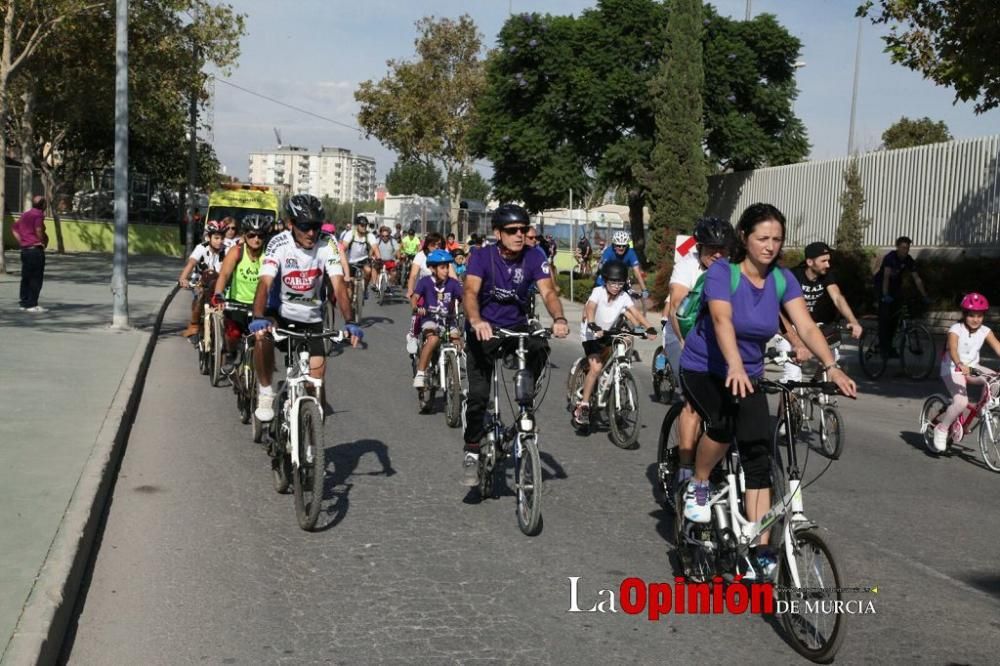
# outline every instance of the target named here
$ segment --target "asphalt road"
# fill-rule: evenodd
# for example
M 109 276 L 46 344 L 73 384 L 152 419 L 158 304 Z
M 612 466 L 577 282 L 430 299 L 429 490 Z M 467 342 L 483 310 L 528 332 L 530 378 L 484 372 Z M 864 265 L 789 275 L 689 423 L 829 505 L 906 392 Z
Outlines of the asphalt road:
M 328 458 L 328 502 L 318 533 L 304 533 L 296 526 L 292 498 L 272 492 L 268 457 L 238 421 L 231 390 L 211 387 L 197 371 L 192 345 L 180 337 L 187 303 L 179 298 L 170 309 L 119 477 L 90 581 L 64 652 L 69 664 L 468 662 L 622 663 L 672 661 L 738 663 L 793 663 L 798 660 L 775 623 L 755 615 L 665 615 L 655 622 L 625 613 L 570 613 L 570 576 L 579 576 L 579 607 L 588 608 L 628 576 L 671 582 L 670 519 L 654 502 L 651 483 L 658 427 L 666 408 L 646 402 L 640 449 L 620 451 L 602 433 L 580 438 L 570 429 L 563 396 L 566 371 L 579 350 L 578 342 L 553 341 L 554 377 L 539 419 L 545 476 L 542 535 L 528 539 L 517 530 L 513 496 L 478 503 L 460 486 L 461 432 L 447 428 L 442 414 L 418 415 L 402 338 L 409 311 L 403 304 L 370 309 L 365 349 L 345 349 L 328 364 L 327 380 L 336 414 L 324 424 Z M 994 663 L 1000 650 L 1000 478 L 977 462 L 978 450 L 936 460 L 923 452 L 914 431 L 922 398 L 939 387 L 929 383 L 863 384 L 863 398 L 842 406 L 849 431 L 845 455 L 805 492 L 806 514 L 827 529 L 847 586 L 878 586 L 878 593 L 856 596 L 871 602 L 876 614 L 851 616 L 838 662 Z M 808 462 L 806 478 L 815 477 L 826 461 L 815 454 Z M 650 389 L 645 356 L 638 374 L 644 392 Z

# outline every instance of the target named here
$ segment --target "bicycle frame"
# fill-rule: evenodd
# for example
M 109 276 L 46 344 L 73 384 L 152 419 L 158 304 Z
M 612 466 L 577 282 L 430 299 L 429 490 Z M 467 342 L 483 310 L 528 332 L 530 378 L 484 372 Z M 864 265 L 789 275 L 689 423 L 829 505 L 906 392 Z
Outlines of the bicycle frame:
M 598 409 L 606 409 L 609 403 L 610 390 L 614 390 L 616 394 L 617 404 L 621 404 L 621 368 L 631 369 L 631 357 L 632 345 L 631 336 L 623 333 L 613 335 L 612 352 L 599 377 L 595 394 Z
M 1000 375 L 995 374 L 987 377 L 987 381 L 983 386 L 980 398 L 975 404 L 969 404 L 958 417 L 955 422 L 961 426 L 963 438 L 985 423 L 986 430 L 992 440 L 993 434 L 992 419 L 981 419 L 983 413 L 1000 408 L 1000 397 L 997 397 L 1000 392 Z
M 299 416 L 302 403 L 308 401 L 314 402 L 318 407 L 321 419 L 324 417 L 323 406 L 318 398 L 307 393 L 306 386 L 312 386 L 318 396 L 324 381 L 309 376 L 309 365 L 310 355 L 308 350 L 302 349 L 302 344 L 290 345 L 290 349 L 285 355 L 286 374 L 285 385 L 288 395 L 282 407 L 285 414 L 284 422 L 289 430 L 286 447 L 290 449 L 292 465 L 296 469 L 300 466 L 298 441 L 299 425 Z M 290 337 L 274 331 L 272 335 L 276 343 Z M 298 357 L 293 362 L 293 355 Z

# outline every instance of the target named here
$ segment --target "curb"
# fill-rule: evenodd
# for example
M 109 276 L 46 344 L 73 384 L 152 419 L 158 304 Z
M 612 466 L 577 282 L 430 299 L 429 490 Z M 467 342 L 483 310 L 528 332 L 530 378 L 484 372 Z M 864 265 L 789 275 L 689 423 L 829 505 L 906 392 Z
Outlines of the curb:
M 81 583 L 92 555 L 95 540 L 141 399 L 147 374 L 166 311 L 180 287 L 175 285 L 163 302 L 144 346 L 140 343 L 123 377 L 46 557 L 19 618 L 13 634 L 0 660 L 0 664 L 54 664 L 58 661 L 66 631 L 74 610 Z

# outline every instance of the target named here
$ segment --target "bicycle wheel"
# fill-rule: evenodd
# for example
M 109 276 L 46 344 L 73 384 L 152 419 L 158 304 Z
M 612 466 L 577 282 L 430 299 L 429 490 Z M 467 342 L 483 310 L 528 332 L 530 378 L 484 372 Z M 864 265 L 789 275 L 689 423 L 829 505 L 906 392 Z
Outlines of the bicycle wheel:
M 790 602 L 788 610 L 780 616 L 791 646 L 802 656 L 816 663 L 829 663 L 834 659 L 846 632 L 844 613 L 832 612 L 833 602 L 842 601 L 842 583 L 838 567 L 830 547 L 814 528 L 793 533 L 794 560 L 788 561 L 783 548 L 780 555 L 778 584 L 777 589 L 778 599 Z M 799 578 L 799 587 L 795 589 L 791 573 L 793 567 Z
M 542 523 L 541 518 L 542 473 L 539 454 L 536 441 L 533 436 L 521 436 L 521 454 L 517 471 L 516 485 L 518 525 L 523 533 L 528 536 L 536 536 L 541 530 Z
M 629 370 L 621 367 L 620 374 L 620 385 L 611 387 L 609 399 L 610 434 L 613 443 L 622 449 L 633 449 L 637 447 L 637 439 L 641 425 L 640 410 L 636 383 Z
M 253 405 L 252 395 L 255 388 L 256 382 L 252 365 L 244 363 L 238 369 L 238 378 L 234 383 L 237 387 L 237 405 L 241 423 L 246 424 L 250 423 L 252 417 Z
M 210 371 L 210 354 L 203 350 L 203 343 L 199 343 L 198 349 L 199 373 L 202 375 L 208 375 Z
M 887 361 L 881 354 L 878 333 L 877 329 L 866 329 L 859 343 L 858 349 L 859 353 L 859 360 L 863 373 L 871 379 L 878 379 L 885 372 Z
M 912 379 L 917 380 L 925 379 L 931 375 L 935 368 L 937 360 L 933 338 L 925 326 L 918 324 L 909 327 L 905 334 L 901 351 L 901 357 L 904 373 Z
M 659 345 L 652 356 L 651 366 L 652 364 L 651 373 L 654 397 L 655 401 L 660 402 L 662 401 L 662 391 L 661 387 L 662 377 L 660 372 L 657 368 L 657 361 L 660 355 L 664 353 L 662 345 Z
M 325 477 L 325 452 L 323 444 L 322 421 L 317 404 L 308 400 L 302 402 L 299 416 L 298 449 L 299 465 L 293 471 L 292 477 L 295 509 L 299 525 L 303 530 L 310 531 L 315 527 L 322 503 Z
M 676 403 L 669 409 L 662 422 L 659 436 L 657 456 L 657 482 L 654 493 L 658 502 L 666 509 L 675 510 L 676 506 L 674 494 L 675 476 L 679 467 L 678 445 L 679 441 L 679 416 L 684 406 L 683 403 Z
M 221 315 L 214 315 L 210 317 L 212 331 L 211 340 L 212 359 L 210 380 L 213 387 L 218 387 L 223 375 L 221 370 L 223 359 L 224 348 L 223 325 Z
M 334 305 L 328 301 L 324 304 L 323 319 L 323 324 L 324 330 L 333 330 L 335 326 L 335 312 Z M 329 356 L 332 352 L 334 345 L 333 341 L 329 338 L 323 338 L 323 346 L 325 355 Z
M 447 425 L 452 428 L 456 428 L 462 425 L 463 399 L 459 362 L 456 354 L 449 354 L 446 372 L 446 384 L 445 388 L 446 404 L 445 416 Z
M 845 436 L 845 429 L 844 421 L 840 414 L 838 409 L 830 405 L 826 405 L 822 409 L 820 415 L 821 420 L 819 430 L 820 450 L 824 455 L 833 460 L 839 459 L 842 452 Z
M 996 411 L 987 411 L 982 415 L 979 427 L 979 443 L 984 462 L 988 468 L 995 472 L 1000 472 L 1000 414 Z
M 377 302 L 379 306 L 384 305 L 386 298 L 387 286 L 387 278 L 384 272 L 379 274 L 377 285 Z
M 934 430 L 941 417 L 947 409 L 951 401 L 940 394 L 935 394 L 926 399 L 921 410 L 920 421 L 920 432 L 923 436 L 925 447 L 928 452 L 936 455 L 939 453 L 933 443 L 933 438 Z
M 584 357 L 577 360 L 572 367 L 567 379 L 567 403 L 568 409 L 572 412 L 581 399 L 584 381 L 586 376 L 587 366 L 587 359 Z
M 354 298 L 353 302 L 354 320 L 356 323 L 361 321 L 366 287 L 363 276 L 363 275 L 355 279 L 354 284 Z

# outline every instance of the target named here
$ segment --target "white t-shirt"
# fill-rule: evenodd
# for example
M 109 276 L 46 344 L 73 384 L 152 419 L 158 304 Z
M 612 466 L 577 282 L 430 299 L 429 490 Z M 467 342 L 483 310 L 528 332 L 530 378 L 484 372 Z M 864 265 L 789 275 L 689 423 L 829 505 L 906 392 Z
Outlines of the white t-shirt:
M 349 263 L 356 263 L 369 257 L 371 246 L 376 245 L 377 239 L 373 233 L 368 232 L 363 236 L 352 230 L 344 235 L 342 241 L 347 249 Z
M 296 244 L 291 231 L 284 231 L 270 240 L 265 251 L 259 275 L 279 278 L 281 302 L 279 312 L 282 317 L 304 323 L 314 323 L 322 321 L 321 304 L 321 288 L 325 275 L 332 276 L 343 275 L 339 252 L 334 243 L 317 243 L 308 251 Z
M 967 366 L 978 366 L 980 359 L 980 350 L 992 330 L 983 324 L 972 334 L 964 324 L 960 322 L 952 325 L 948 331 L 949 335 L 954 333 L 958 338 L 958 353 L 960 361 Z M 942 357 L 941 368 L 942 375 L 958 372 L 952 360 L 946 344 Z
M 418 279 L 428 276 L 432 274 L 430 270 L 427 266 L 427 256 L 425 252 L 421 250 L 414 257 L 411 263 L 419 268 Z
M 679 284 L 688 288 L 689 290 L 693 288 L 697 279 L 705 270 L 700 261 L 698 251 L 693 249 L 678 262 L 674 267 L 669 280 L 669 285 Z
M 220 269 L 222 261 L 222 253 L 215 253 L 206 242 L 195 247 L 189 258 L 195 260 L 197 269 L 200 273 L 208 269 L 217 273 Z
M 626 309 L 633 306 L 634 302 L 624 288 L 614 300 L 609 300 L 609 295 L 605 286 L 594 288 L 587 303 L 596 303 L 596 309 L 593 322 L 605 330 L 609 329 Z M 586 327 L 584 334 L 586 340 L 596 339 L 595 333 Z

